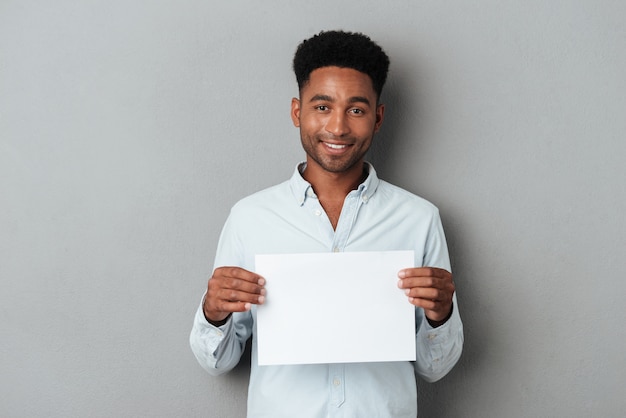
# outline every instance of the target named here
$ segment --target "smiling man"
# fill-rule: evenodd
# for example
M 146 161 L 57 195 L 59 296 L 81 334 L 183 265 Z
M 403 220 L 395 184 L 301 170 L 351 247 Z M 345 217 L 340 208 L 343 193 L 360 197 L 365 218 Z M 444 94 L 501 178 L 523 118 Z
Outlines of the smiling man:
M 243 199 L 234 206 L 222 232 L 215 261 L 215 268 L 195 318 L 190 338 L 191 347 L 200 364 L 213 376 L 228 372 L 239 362 L 248 338 L 252 335 L 252 359 L 248 401 L 248 417 L 415 417 L 417 413 L 416 373 L 427 381 L 435 381 L 446 375 L 460 358 L 463 341 L 462 323 L 455 304 L 456 299 L 445 238 L 437 209 L 425 200 L 378 178 L 372 165 L 365 161 L 365 156 L 383 122 L 385 109 L 379 98 L 387 76 L 389 60 L 385 52 L 365 35 L 339 31 L 323 32 L 301 43 L 295 54 L 293 65 L 299 88 L 299 97 L 291 100 L 291 119 L 299 130 L 306 161 L 297 166 L 290 180 Z M 406 293 L 407 302 L 415 306 L 416 328 L 416 362 L 401 362 L 258 366 L 255 330 L 256 307 L 266 301 L 265 278 L 254 272 L 254 255 L 270 253 L 298 253 L 414 250 L 415 263 L 398 272 L 398 286 Z

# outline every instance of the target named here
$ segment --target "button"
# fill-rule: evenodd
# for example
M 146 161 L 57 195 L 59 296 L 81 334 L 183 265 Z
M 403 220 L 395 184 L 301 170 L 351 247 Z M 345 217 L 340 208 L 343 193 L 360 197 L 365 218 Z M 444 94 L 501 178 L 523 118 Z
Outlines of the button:
M 339 386 L 341 383 L 340 379 L 336 378 L 333 381 L 333 385 L 335 386 Z
M 363 196 L 362 198 L 364 202 L 367 202 L 369 198 L 367 195 L 363 195 Z
M 316 216 L 321 216 L 321 212 L 322 213 L 320 210 L 316 210 L 315 213 Z
M 335 247 L 333 250 L 333 252 L 337 253 L 341 251 L 340 250 L 338 247 Z
M 429 333 L 427 336 L 428 340 L 432 340 L 436 338 L 437 336 L 437 334 L 435 333 Z

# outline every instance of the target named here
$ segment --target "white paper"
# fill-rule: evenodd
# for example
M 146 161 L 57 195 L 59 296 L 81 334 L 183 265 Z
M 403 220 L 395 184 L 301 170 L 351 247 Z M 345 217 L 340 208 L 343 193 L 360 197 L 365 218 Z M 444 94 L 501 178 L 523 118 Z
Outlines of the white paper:
M 402 268 L 414 267 L 414 251 L 391 251 L 387 252 L 364 252 L 257 255 L 255 271 L 266 279 L 266 303 L 257 307 L 258 365 L 402 361 L 415 361 L 416 354 L 414 306 L 410 304 L 404 292 L 397 287 L 398 278 L 397 274 Z

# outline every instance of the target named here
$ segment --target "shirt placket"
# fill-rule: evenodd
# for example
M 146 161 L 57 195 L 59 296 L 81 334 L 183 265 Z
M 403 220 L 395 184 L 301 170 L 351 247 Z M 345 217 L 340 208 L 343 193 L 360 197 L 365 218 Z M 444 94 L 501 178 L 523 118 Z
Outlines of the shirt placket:
M 349 236 L 356 218 L 359 208 L 362 202 L 360 198 L 361 190 L 354 190 L 346 198 L 340 216 L 339 221 L 333 235 L 333 239 L 331 249 L 334 252 L 343 252 L 348 242 Z M 335 409 L 340 407 L 345 401 L 345 389 L 346 385 L 345 364 L 329 364 L 329 378 L 331 411 L 339 412 Z M 330 416 L 335 415 L 331 412 Z
M 331 407 L 335 408 L 339 408 L 343 404 L 345 400 L 345 366 L 342 364 L 329 364 L 329 378 Z M 331 412 L 331 416 L 333 415 Z
M 361 203 L 359 190 L 355 190 L 348 194 L 344 202 L 337 226 L 335 231 L 334 231 L 331 251 L 336 252 L 343 252 L 348 242 L 349 236 L 356 218 L 360 203 Z

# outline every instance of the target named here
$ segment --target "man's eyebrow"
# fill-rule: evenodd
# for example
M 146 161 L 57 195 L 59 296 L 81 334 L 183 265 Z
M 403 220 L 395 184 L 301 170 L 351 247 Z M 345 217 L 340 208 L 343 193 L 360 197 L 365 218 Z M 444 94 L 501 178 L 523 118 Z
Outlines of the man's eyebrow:
M 313 96 L 310 100 L 310 102 L 321 101 L 334 102 L 334 100 L 331 96 L 320 94 L 318 94 Z M 354 103 L 363 103 L 369 106 L 370 102 L 368 98 L 360 96 L 354 96 L 349 99 L 349 103 L 353 104 Z
M 351 97 L 349 100 L 350 103 L 363 103 L 367 105 L 370 105 L 370 102 L 368 98 L 360 96 L 354 96 L 356 97 Z
M 334 101 L 332 97 L 327 95 L 319 94 L 315 95 L 310 99 L 310 102 L 321 101 L 333 102 Z

